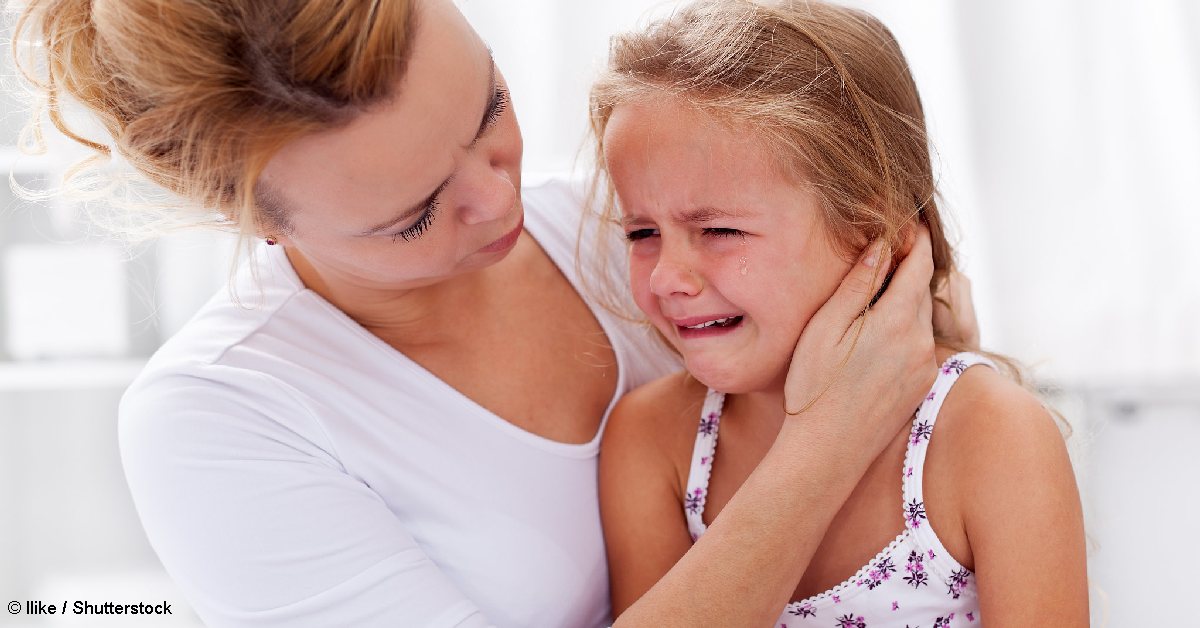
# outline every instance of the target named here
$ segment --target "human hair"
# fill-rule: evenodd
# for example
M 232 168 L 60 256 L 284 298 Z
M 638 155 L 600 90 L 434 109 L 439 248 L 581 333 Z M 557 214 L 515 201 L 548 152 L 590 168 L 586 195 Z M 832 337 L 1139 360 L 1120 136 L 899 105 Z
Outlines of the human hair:
M 608 66 L 591 90 L 590 107 L 597 173 L 591 193 L 602 224 L 617 224 L 615 192 L 606 172 L 603 135 L 616 106 L 669 95 L 749 136 L 761 139 L 783 174 L 812 188 L 835 251 L 852 260 L 870 241 L 881 237 L 894 252 L 918 220 L 929 228 L 935 270 L 928 288 L 937 295 L 954 268 L 954 252 L 945 230 L 921 99 L 906 60 L 894 35 L 876 18 L 866 12 L 815 0 L 697 0 L 640 30 L 612 38 Z M 1022 381 L 1021 369 L 1011 359 L 989 353 L 1018 383 Z M 963 350 L 952 338 L 935 338 L 941 346 Z M 612 294 L 601 285 L 600 295 Z
M 94 158 L 77 166 L 75 176 L 116 156 L 154 183 L 182 199 L 189 219 L 163 215 L 125 222 L 131 225 L 209 224 L 235 229 L 244 237 L 265 230 L 288 231 L 289 212 L 259 180 L 272 155 L 288 142 L 309 134 L 345 125 L 361 112 L 392 97 L 404 73 L 411 46 L 415 18 L 412 0 L 207 0 L 203 2 L 169 2 L 161 0 L 29 0 L 14 24 L 14 53 L 19 71 L 33 84 L 43 104 L 32 120 L 35 131 L 42 113 L 65 135 L 96 152 Z M 65 116 L 67 102 L 76 101 L 98 119 L 110 138 L 90 138 L 72 128 Z M 157 210 L 143 204 L 135 210 L 153 213 Z
M 620 104 L 667 94 L 761 139 L 784 173 L 811 183 L 836 250 L 850 256 L 874 238 L 883 238 L 894 250 L 912 220 L 918 217 L 929 226 L 934 249 L 934 289 L 944 281 L 953 266 L 952 249 L 945 236 L 938 206 L 921 101 L 899 45 L 885 26 L 868 13 L 834 5 L 804 0 L 700 0 L 641 30 L 612 38 L 608 68 L 591 89 L 591 118 L 598 168 L 604 173 L 604 132 L 614 108 Z M 601 206 L 606 219 L 616 216 L 614 196 L 609 185 Z

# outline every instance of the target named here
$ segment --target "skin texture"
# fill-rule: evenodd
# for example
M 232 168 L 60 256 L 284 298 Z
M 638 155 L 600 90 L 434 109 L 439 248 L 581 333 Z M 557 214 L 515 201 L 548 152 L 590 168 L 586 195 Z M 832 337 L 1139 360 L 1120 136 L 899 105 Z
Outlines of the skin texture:
M 670 96 L 617 106 L 606 131 L 606 155 L 630 240 L 630 280 L 637 304 L 683 357 L 691 375 L 670 376 L 627 395 L 616 409 L 606 436 L 601 469 L 602 508 L 609 551 L 614 612 L 623 612 L 693 552 L 682 508 L 699 410 L 708 386 L 727 392 L 719 445 L 704 516 L 714 531 L 794 422 L 802 432 L 816 427 L 781 412 L 792 347 L 853 263 L 839 258 L 829 244 L 817 203 L 806 184 L 778 174 L 751 131 L 726 125 Z M 990 625 L 1087 625 L 1086 561 L 1079 498 L 1063 440 L 1050 416 L 1033 396 L 991 369 L 976 366 L 961 377 L 942 409 L 928 455 L 926 504 L 931 524 L 955 559 L 978 573 L 982 614 Z M 903 530 L 900 478 L 908 436 L 907 421 L 899 421 L 882 449 L 855 483 L 803 572 L 791 581 L 790 600 L 800 600 L 824 591 L 851 576 Z M 677 323 L 732 315 L 744 316 L 742 323 L 714 336 L 691 337 Z M 705 221 L 694 220 L 697 208 L 708 209 Z
M 523 232 L 508 249 L 482 250 L 520 225 L 520 135 L 512 110 L 501 111 L 489 125 L 488 102 L 495 92 L 486 47 L 448 0 L 418 1 L 414 54 L 395 98 L 343 127 L 304 138 L 284 147 L 267 166 L 263 183 L 289 212 L 293 229 L 276 235 L 304 283 L 367 329 L 487 409 L 527 431 L 561 442 L 585 443 L 597 433 L 617 377 L 611 349 L 596 342 L 603 332 L 581 299 L 535 242 Z M 933 377 L 931 305 L 926 288 L 932 271 L 928 244 L 919 240 L 865 326 L 850 364 L 859 375 L 853 386 L 836 380 L 857 317 L 883 279 L 877 268 L 857 263 L 827 287 L 834 295 L 818 309 L 803 335 L 775 359 L 795 363 L 786 379 L 785 394 L 797 408 L 832 381 L 836 384 L 799 420 L 787 422 L 757 471 L 746 481 L 713 531 L 621 620 L 619 625 L 738 625 L 770 621 L 784 603 L 830 521 L 870 461 L 901 425 L 900 408 L 913 408 Z M 373 236 L 362 232 L 397 217 L 439 189 L 437 215 L 420 235 L 393 236 L 421 220 L 416 214 Z M 847 435 L 864 444 L 861 455 L 846 456 L 837 443 Z M 788 557 L 763 569 L 773 556 Z

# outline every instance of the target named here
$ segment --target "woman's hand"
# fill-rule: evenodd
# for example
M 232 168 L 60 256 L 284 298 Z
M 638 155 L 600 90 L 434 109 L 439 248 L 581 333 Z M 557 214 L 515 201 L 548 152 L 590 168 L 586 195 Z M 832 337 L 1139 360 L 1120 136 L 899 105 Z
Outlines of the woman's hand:
M 886 289 L 874 305 L 868 306 L 887 276 L 886 261 L 892 258 L 880 242 L 873 243 L 848 273 L 832 297 L 815 314 L 798 341 L 785 385 L 785 410 L 790 414 L 807 415 L 804 432 L 829 428 L 827 434 L 841 443 L 853 443 L 858 465 L 862 472 L 910 418 L 933 384 L 936 374 L 932 325 L 933 303 L 929 288 L 933 267 L 929 232 L 924 227 L 918 228 Z
M 934 296 L 933 307 L 933 328 L 936 336 L 968 350 L 978 350 L 980 346 L 980 332 L 972 300 L 971 285 L 969 278 L 952 269 L 946 281 Z

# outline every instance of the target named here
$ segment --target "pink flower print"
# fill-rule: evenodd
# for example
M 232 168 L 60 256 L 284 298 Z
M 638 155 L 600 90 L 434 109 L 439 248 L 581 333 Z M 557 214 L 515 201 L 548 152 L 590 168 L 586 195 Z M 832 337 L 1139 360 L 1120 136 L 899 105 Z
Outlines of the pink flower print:
M 907 575 L 902 579 L 915 589 L 919 589 L 923 585 L 928 585 L 929 576 L 924 567 L 924 556 L 916 551 L 911 551 L 907 561 L 906 568 Z
M 957 375 L 961 375 L 962 373 L 967 367 L 966 363 L 962 360 L 958 359 L 950 359 L 942 368 L 942 373 L 947 374 L 953 372 Z
M 898 601 L 893 601 L 892 604 L 892 610 L 896 612 L 899 608 L 899 606 Z
M 866 628 L 867 625 L 863 616 L 858 616 L 856 617 L 852 614 L 847 614 L 837 619 L 836 628 Z
M 932 560 L 935 558 L 935 554 L 934 550 L 930 549 L 929 548 L 928 553 L 929 559 Z
M 934 391 L 930 391 L 928 395 L 926 396 L 925 400 L 928 401 L 932 401 L 936 396 L 936 392 Z
M 922 520 L 927 518 L 923 503 L 913 498 L 905 507 L 905 516 L 906 522 L 910 528 L 919 528 Z
M 906 470 L 906 477 L 912 477 L 914 470 L 914 468 L 910 466 Z
M 707 465 L 709 458 L 710 457 L 701 457 L 700 462 L 701 465 Z
M 693 490 L 693 492 L 685 497 L 685 509 L 693 515 L 698 513 L 703 508 L 705 501 L 705 493 L 704 489 L 698 487 Z
M 947 581 L 948 593 L 955 599 L 959 599 L 962 592 L 968 587 L 969 583 L 970 572 L 965 569 L 956 570 L 952 573 L 949 581 Z
M 966 616 L 969 622 L 974 622 L 974 616 L 973 612 L 968 612 L 967 611 Z
M 841 603 L 841 599 L 839 595 L 833 595 L 832 598 L 835 604 Z
M 924 441 L 928 441 L 931 435 L 932 429 L 933 429 L 929 421 L 923 421 L 912 426 L 910 442 L 913 445 L 917 445 Z
M 865 579 L 861 579 L 857 582 L 860 586 L 865 584 L 869 589 L 873 589 L 881 585 L 884 581 L 889 580 L 892 573 L 896 572 L 896 568 L 891 558 L 886 556 L 872 566 Z
M 717 430 L 719 423 L 719 415 L 716 413 L 710 413 L 701 420 L 699 427 L 699 433 L 705 435 L 712 435 Z
M 815 617 L 816 613 L 816 608 L 810 603 L 806 602 L 802 604 L 789 609 L 788 613 L 804 618 L 811 617 Z

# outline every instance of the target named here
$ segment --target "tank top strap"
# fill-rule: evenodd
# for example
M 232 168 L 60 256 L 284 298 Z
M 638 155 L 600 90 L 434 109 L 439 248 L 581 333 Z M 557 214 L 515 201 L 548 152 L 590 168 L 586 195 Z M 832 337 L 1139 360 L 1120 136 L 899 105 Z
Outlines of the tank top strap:
M 946 397 L 954 384 L 966 369 L 980 363 L 995 368 L 995 364 L 985 357 L 975 353 L 963 352 L 949 357 L 940 367 L 934 385 L 915 413 L 908 443 L 903 471 L 903 482 L 904 520 L 907 528 L 918 533 L 927 532 L 923 490 L 923 470 L 929 444 L 938 415 Z
M 716 448 L 723 405 L 725 398 L 724 393 L 709 388 L 702 408 L 692 456 L 683 507 L 690 535 L 693 541 L 705 532 L 706 526 L 702 520 Z

